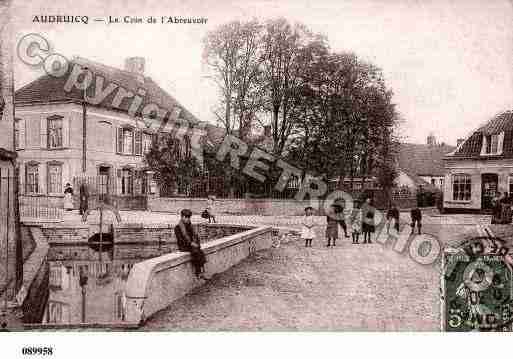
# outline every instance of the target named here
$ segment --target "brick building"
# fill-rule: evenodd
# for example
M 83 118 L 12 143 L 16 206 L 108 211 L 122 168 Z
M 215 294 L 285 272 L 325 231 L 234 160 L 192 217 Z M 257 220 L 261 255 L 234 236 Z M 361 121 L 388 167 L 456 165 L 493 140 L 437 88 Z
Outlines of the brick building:
M 144 111 L 157 107 L 167 111 L 170 122 L 198 123 L 197 119 L 144 73 L 145 62 L 143 58 L 135 57 L 127 59 L 123 70 L 105 65 L 76 56 L 69 63 L 68 73 L 58 78 L 47 74 L 16 91 L 16 148 L 19 158 L 22 190 L 26 196 L 44 196 L 58 199 L 62 197 L 66 183 L 71 183 L 77 193 L 77 178 L 93 178 L 95 190 L 100 194 L 107 194 L 115 198 L 120 207 L 137 208 L 141 203 L 124 200 L 158 195 L 158 189 L 150 171 L 145 168 L 144 156 L 165 117 L 158 111 Z M 85 91 L 69 84 L 77 65 L 83 72 L 90 72 L 92 81 Z M 98 97 L 99 89 L 112 89 L 103 99 Z M 132 111 L 137 96 L 140 100 L 139 107 Z

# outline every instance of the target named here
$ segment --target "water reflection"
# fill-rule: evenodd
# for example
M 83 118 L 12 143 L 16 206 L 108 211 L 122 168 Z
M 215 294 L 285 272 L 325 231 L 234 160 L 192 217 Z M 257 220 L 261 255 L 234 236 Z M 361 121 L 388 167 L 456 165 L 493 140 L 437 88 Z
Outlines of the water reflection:
M 64 324 L 95 323 L 102 324 L 123 323 L 126 318 L 126 299 L 125 292 L 127 279 L 133 265 L 138 262 L 176 250 L 175 244 L 167 243 L 155 244 L 123 244 L 115 245 L 103 244 L 99 246 L 93 244 L 85 245 L 56 245 L 51 247 L 48 254 L 49 272 L 49 295 L 42 322 L 44 324 Z

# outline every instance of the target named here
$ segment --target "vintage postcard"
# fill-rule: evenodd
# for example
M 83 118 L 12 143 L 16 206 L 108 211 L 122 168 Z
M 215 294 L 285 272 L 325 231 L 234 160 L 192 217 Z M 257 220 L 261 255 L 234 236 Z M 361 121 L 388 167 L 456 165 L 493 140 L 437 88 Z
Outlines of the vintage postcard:
M 0 0 L 0 322 L 2 332 L 22 332 L 286 331 L 375 332 L 508 332 L 513 330 L 513 2 L 505 0 L 481 1 L 346 0 L 136 1 Z M 23 355 L 51 355 L 51 348 L 29 347 Z

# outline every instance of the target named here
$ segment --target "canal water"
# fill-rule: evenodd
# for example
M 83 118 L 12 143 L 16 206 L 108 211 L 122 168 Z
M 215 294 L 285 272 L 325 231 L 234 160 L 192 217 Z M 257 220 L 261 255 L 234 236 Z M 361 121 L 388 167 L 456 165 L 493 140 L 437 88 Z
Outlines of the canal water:
M 49 250 L 47 261 L 49 268 L 48 297 L 41 323 L 51 325 L 100 324 L 123 324 L 126 319 L 126 298 L 125 294 L 127 279 L 131 269 L 135 263 L 171 252 L 176 250 L 176 245 L 172 243 L 116 244 L 102 242 L 77 245 L 52 245 Z

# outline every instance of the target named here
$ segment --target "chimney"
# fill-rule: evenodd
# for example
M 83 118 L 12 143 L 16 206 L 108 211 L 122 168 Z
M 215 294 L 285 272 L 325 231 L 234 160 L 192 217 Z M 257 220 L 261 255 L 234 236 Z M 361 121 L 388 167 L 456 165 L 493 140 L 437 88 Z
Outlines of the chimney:
M 265 127 L 264 125 L 264 137 L 271 137 L 272 135 L 271 131 L 271 127 L 270 125 L 266 125 Z
M 141 57 L 130 57 L 126 59 L 125 60 L 125 71 L 132 73 L 137 76 L 138 79 L 142 82 L 144 81 L 145 63 L 145 58 Z
M 436 138 L 433 133 L 429 133 L 431 134 L 427 137 L 427 145 L 433 146 L 436 145 Z
M 458 140 L 457 138 L 457 146 L 461 146 L 459 145 L 461 144 L 465 141 L 464 140 L 463 138 L 459 138 Z

